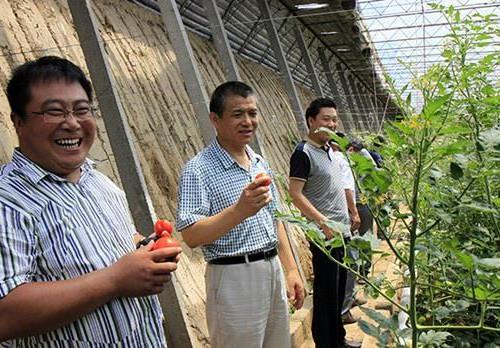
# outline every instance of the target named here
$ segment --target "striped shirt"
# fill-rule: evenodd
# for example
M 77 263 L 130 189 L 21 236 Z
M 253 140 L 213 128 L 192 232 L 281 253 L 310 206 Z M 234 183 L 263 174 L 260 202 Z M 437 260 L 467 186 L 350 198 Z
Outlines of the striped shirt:
M 7 296 L 13 289 L 24 283 L 57 281 L 76 278 L 85 274 L 110 266 L 125 254 L 134 250 L 133 237 L 135 230 L 131 220 L 125 194 L 105 176 L 94 169 L 91 160 L 86 160 L 81 169 L 81 177 L 78 183 L 72 183 L 43 169 L 16 150 L 11 163 L 1 169 L 0 184 L 0 298 Z M 7 346 L 18 347 L 158 347 L 166 346 L 162 325 L 162 313 L 157 296 L 132 298 L 117 298 L 71 323 L 44 334 L 4 342 Z
M 303 188 L 303 194 L 318 211 L 331 220 L 344 224 L 343 233 L 345 237 L 350 237 L 350 221 L 345 194 L 345 185 L 344 178 L 339 161 L 334 159 L 333 150 L 327 145 L 321 146 L 308 139 L 299 143 L 292 154 L 290 161 L 290 178 L 306 181 Z
M 198 221 L 217 214 L 237 202 L 243 190 L 255 177 L 258 173 L 265 172 L 272 176 L 271 171 L 266 161 L 247 145 L 246 151 L 251 162 L 249 171 L 240 166 L 231 156 L 215 139 L 210 145 L 203 150 L 185 165 L 181 176 L 178 193 L 178 206 L 176 224 L 177 230 L 181 231 Z M 211 244 L 202 246 L 202 250 L 206 261 L 222 257 L 248 254 L 253 252 L 267 250 L 277 245 L 277 235 L 274 214 L 279 205 L 275 185 L 271 184 L 272 201 L 253 216 L 249 217 Z

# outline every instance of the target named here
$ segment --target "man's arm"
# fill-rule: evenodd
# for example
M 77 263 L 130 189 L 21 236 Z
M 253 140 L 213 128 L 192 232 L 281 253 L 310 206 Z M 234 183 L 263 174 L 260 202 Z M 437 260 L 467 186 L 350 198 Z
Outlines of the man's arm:
M 266 179 L 264 178 L 259 178 L 250 183 L 242 192 L 239 199 L 236 203 L 217 214 L 198 221 L 181 231 L 183 238 L 187 245 L 192 248 L 203 245 L 209 244 L 218 239 L 227 233 L 233 228 L 247 218 L 254 215 L 271 201 L 271 196 L 269 192 L 269 187 L 262 185 Z
M 48 332 L 82 317 L 115 298 L 122 297 L 138 297 L 156 294 L 162 291 L 165 283 L 170 280 L 170 273 L 176 270 L 181 248 L 167 248 L 151 251 L 152 243 L 145 247 L 122 257 L 114 264 L 104 269 L 89 273 L 75 279 L 49 282 L 33 282 L 19 285 L 0 300 L 0 342 L 13 338 L 30 336 Z M 174 262 L 163 262 L 170 257 L 175 257 Z
M 290 180 L 289 192 L 292 198 L 293 204 L 300 210 L 303 215 L 309 219 L 314 221 L 319 224 L 328 239 L 331 239 L 333 236 L 333 232 L 325 223 L 328 219 L 314 207 L 311 203 L 303 194 L 303 188 L 305 184 L 304 180 L 291 177 Z
M 304 299 L 304 287 L 294 258 L 292 252 L 290 244 L 283 223 L 279 221 L 277 222 L 278 238 L 279 243 L 278 246 L 278 254 L 281 262 L 285 270 L 287 282 L 287 293 L 290 300 L 296 309 L 300 309 L 302 307 Z
M 360 218 L 357 209 L 354 197 L 354 192 L 350 189 L 345 189 L 345 193 L 348 209 L 350 215 L 351 221 L 351 230 L 353 231 L 358 229 L 360 225 Z

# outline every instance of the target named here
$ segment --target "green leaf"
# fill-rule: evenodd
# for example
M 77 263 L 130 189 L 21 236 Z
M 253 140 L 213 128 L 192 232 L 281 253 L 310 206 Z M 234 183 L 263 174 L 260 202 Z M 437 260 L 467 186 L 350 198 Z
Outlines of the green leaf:
M 457 208 L 461 209 L 462 210 L 466 209 L 470 209 L 483 213 L 488 213 L 498 215 L 499 211 L 493 207 L 490 206 L 485 203 L 482 203 L 477 202 L 473 203 L 465 204 L 460 204 Z
M 452 336 L 449 332 L 443 331 L 439 331 L 437 332 L 433 330 L 431 330 L 427 332 L 423 332 L 419 335 L 418 340 L 422 345 L 422 347 L 446 347 L 449 345 L 446 345 L 446 340 Z
M 423 111 L 422 114 L 424 118 L 428 119 L 432 118 L 435 114 L 444 104 L 448 102 L 452 94 L 448 94 L 435 99 L 428 102 Z
M 496 269 L 500 269 L 500 258 L 484 258 L 478 260 L 478 264 L 486 268 Z
M 361 306 L 359 307 L 358 307 L 365 315 L 379 324 L 379 329 L 388 329 L 390 328 L 395 329 L 397 328 L 392 326 L 392 321 L 379 312 L 373 309 L 366 307 Z
M 472 256 L 468 254 L 463 252 L 458 251 L 454 253 L 456 254 L 455 255 L 460 262 L 466 269 L 471 270 L 473 269 L 474 265 L 473 257 Z
M 363 332 L 368 335 L 376 338 L 380 335 L 380 331 L 379 328 L 378 328 L 364 320 L 359 320 L 358 323 L 358 325 Z
M 483 102 L 490 105 L 496 106 L 500 106 L 500 96 L 491 96 L 483 99 Z
M 433 312 L 435 315 L 437 320 L 440 321 L 445 318 L 448 317 L 451 312 L 451 311 L 448 307 L 442 306 L 439 307 L 433 310 Z

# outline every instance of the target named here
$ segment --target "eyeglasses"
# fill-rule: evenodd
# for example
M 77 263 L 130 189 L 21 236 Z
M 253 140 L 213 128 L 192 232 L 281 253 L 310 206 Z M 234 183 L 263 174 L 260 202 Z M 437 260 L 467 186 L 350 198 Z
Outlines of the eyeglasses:
M 47 123 L 60 123 L 64 121 L 68 116 L 69 118 L 71 114 L 78 122 L 82 122 L 94 118 L 95 108 L 88 106 L 82 106 L 72 110 L 68 110 L 60 108 L 52 108 L 40 111 L 41 112 L 31 112 L 31 114 L 43 117 L 43 121 Z

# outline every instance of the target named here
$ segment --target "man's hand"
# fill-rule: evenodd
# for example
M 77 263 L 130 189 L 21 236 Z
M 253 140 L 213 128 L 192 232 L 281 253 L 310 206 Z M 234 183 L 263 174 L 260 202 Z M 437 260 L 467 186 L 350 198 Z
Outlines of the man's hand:
M 236 205 L 236 212 L 243 214 L 244 219 L 254 215 L 261 209 L 270 203 L 272 199 L 272 197 L 269 191 L 269 186 L 264 185 L 266 178 L 263 177 L 256 179 L 244 188 Z
M 359 214 L 357 212 L 353 214 L 352 213 L 350 217 L 351 219 L 351 231 L 353 231 L 357 230 L 360 226 L 361 221 L 360 220 Z
M 304 289 L 303 284 L 297 269 L 295 269 L 288 272 L 286 276 L 287 286 L 287 295 L 289 300 L 296 309 L 300 309 L 302 307 L 304 300 Z
M 170 273 L 176 270 L 182 249 L 179 247 L 172 247 L 159 249 L 151 251 L 154 243 L 151 241 L 148 245 L 123 256 L 114 264 L 107 269 L 109 281 L 111 282 L 115 290 L 115 297 L 133 297 L 146 296 L 159 293 L 163 291 L 165 283 L 171 279 Z
M 329 240 L 333 238 L 337 232 L 330 228 L 326 223 L 326 221 L 322 221 L 324 222 L 320 222 L 319 225 L 325 235 L 327 240 Z

